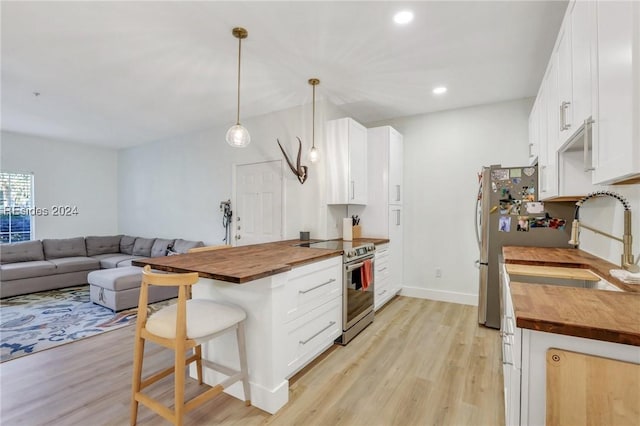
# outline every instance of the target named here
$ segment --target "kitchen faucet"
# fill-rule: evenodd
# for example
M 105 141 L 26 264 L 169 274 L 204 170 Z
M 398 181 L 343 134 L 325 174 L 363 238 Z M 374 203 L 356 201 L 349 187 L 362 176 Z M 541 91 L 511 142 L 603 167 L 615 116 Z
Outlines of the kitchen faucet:
M 598 191 L 589 194 L 577 201 L 574 217 L 572 224 L 571 237 L 569 244 L 578 247 L 579 245 L 579 228 L 582 227 L 602 235 L 623 243 L 623 253 L 621 257 L 621 267 L 626 270 L 632 272 L 638 272 L 640 269 L 634 261 L 634 256 L 632 252 L 631 210 L 628 202 L 622 195 L 609 191 Z M 583 203 L 589 199 L 604 196 L 612 197 L 620 201 L 624 207 L 624 229 L 622 238 L 617 237 L 588 225 L 579 221 L 579 210 Z

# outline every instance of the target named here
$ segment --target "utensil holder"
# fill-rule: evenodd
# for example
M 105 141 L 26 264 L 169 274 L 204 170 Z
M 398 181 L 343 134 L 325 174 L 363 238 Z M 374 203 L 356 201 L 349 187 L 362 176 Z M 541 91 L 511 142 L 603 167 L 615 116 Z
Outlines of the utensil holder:
M 362 233 L 361 232 L 361 226 L 359 225 L 355 225 L 353 226 L 352 227 L 352 238 L 355 239 L 361 238 Z

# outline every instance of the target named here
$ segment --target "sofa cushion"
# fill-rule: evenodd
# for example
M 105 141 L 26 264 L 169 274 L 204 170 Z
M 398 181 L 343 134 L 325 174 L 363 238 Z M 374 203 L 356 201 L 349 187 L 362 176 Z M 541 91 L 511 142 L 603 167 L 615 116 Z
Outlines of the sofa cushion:
M 142 278 L 142 268 L 130 266 L 130 267 L 112 269 L 89 272 L 88 281 L 91 285 L 111 290 L 117 291 L 140 287 Z
M 93 256 L 102 254 L 117 253 L 120 251 L 120 241 L 122 237 L 120 234 L 115 236 L 87 236 L 85 239 L 87 254 L 87 256 Z
M 41 240 L 37 240 L 35 241 L 28 241 L 16 243 L 0 245 L 0 264 L 4 264 L 20 262 L 39 261 L 44 260 L 44 254 Z
M 100 269 L 100 263 L 97 259 L 93 259 L 88 257 L 65 257 L 67 258 L 52 259 L 49 261 L 56 266 L 56 273 L 58 274 L 74 272 Z
M 42 242 L 46 259 L 50 259 L 79 256 L 86 257 L 87 255 L 85 241 L 83 237 L 76 237 L 78 238 L 60 239 L 44 239 Z
M 166 256 L 169 249 L 173 246 L 174 240 L 170 239 L 161 239 L 159 238 L 154 241 L 151 251 L 150 256 L 153 257 L 157 257 Z
M 140 258 L 144 258 L 141 256 L 137 256 L 118 253 L 119 254 L 114 254 L 110 256 L 104 257 L 106 258 L 99 259 L 100 263 L 100 267 L 104 269 L 116 268 L 120 262 Z M 103 255 L 99 255 L 100 257 Z
M 116 266 L 118 268 L 129 267 L 133 266 L 132 261 L 139 259 L 144 259 L 149 257 L 147 256 L 131 256 L 131 258 L 124 260 L 119 261 Z
M 20 262 L 0 265 L 0 281 L 6 281 L 43 276 L 52 275 L 56 273 L 56 267 L 52 262 L 41 260 L 37 261 Z
M 128 254 L 131 255 L 133 251 L 133 247 L 136 239 L 136 237 L 133 237 L 125 235 L 121 237 L 120 244 L 120 248 L 119 252 L 124 254 Z
M 151 257 L 151 250 L 155 240 L 154 238 L 136 238 L 133 249 L 132 254 L 138 256 Z
M 203 241 L 192 241 L 180 239 L 175 239 L 173 246 L 172 251 L 182 254 L 186 253 L 189 249 L 197 247 L 203 247 L 204 245 Z

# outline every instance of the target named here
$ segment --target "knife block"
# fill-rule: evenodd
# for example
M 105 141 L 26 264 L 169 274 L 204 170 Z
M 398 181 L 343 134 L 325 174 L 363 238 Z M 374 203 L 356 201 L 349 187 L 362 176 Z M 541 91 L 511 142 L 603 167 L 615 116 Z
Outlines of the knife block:
M 353 226 L 352 227 L 352 238 L 355 239 L 361 238 L 361 226 L 359 225 L 355 225 Z

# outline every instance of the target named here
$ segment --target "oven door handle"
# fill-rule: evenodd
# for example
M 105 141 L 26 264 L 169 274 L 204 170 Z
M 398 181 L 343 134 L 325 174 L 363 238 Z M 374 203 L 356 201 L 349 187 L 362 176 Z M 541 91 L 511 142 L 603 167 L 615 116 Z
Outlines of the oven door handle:
M 357 264 L 347 266 L 346 268 L 346 272 L 351 272 L 364 266 L 364 263 L 362 262 Z

